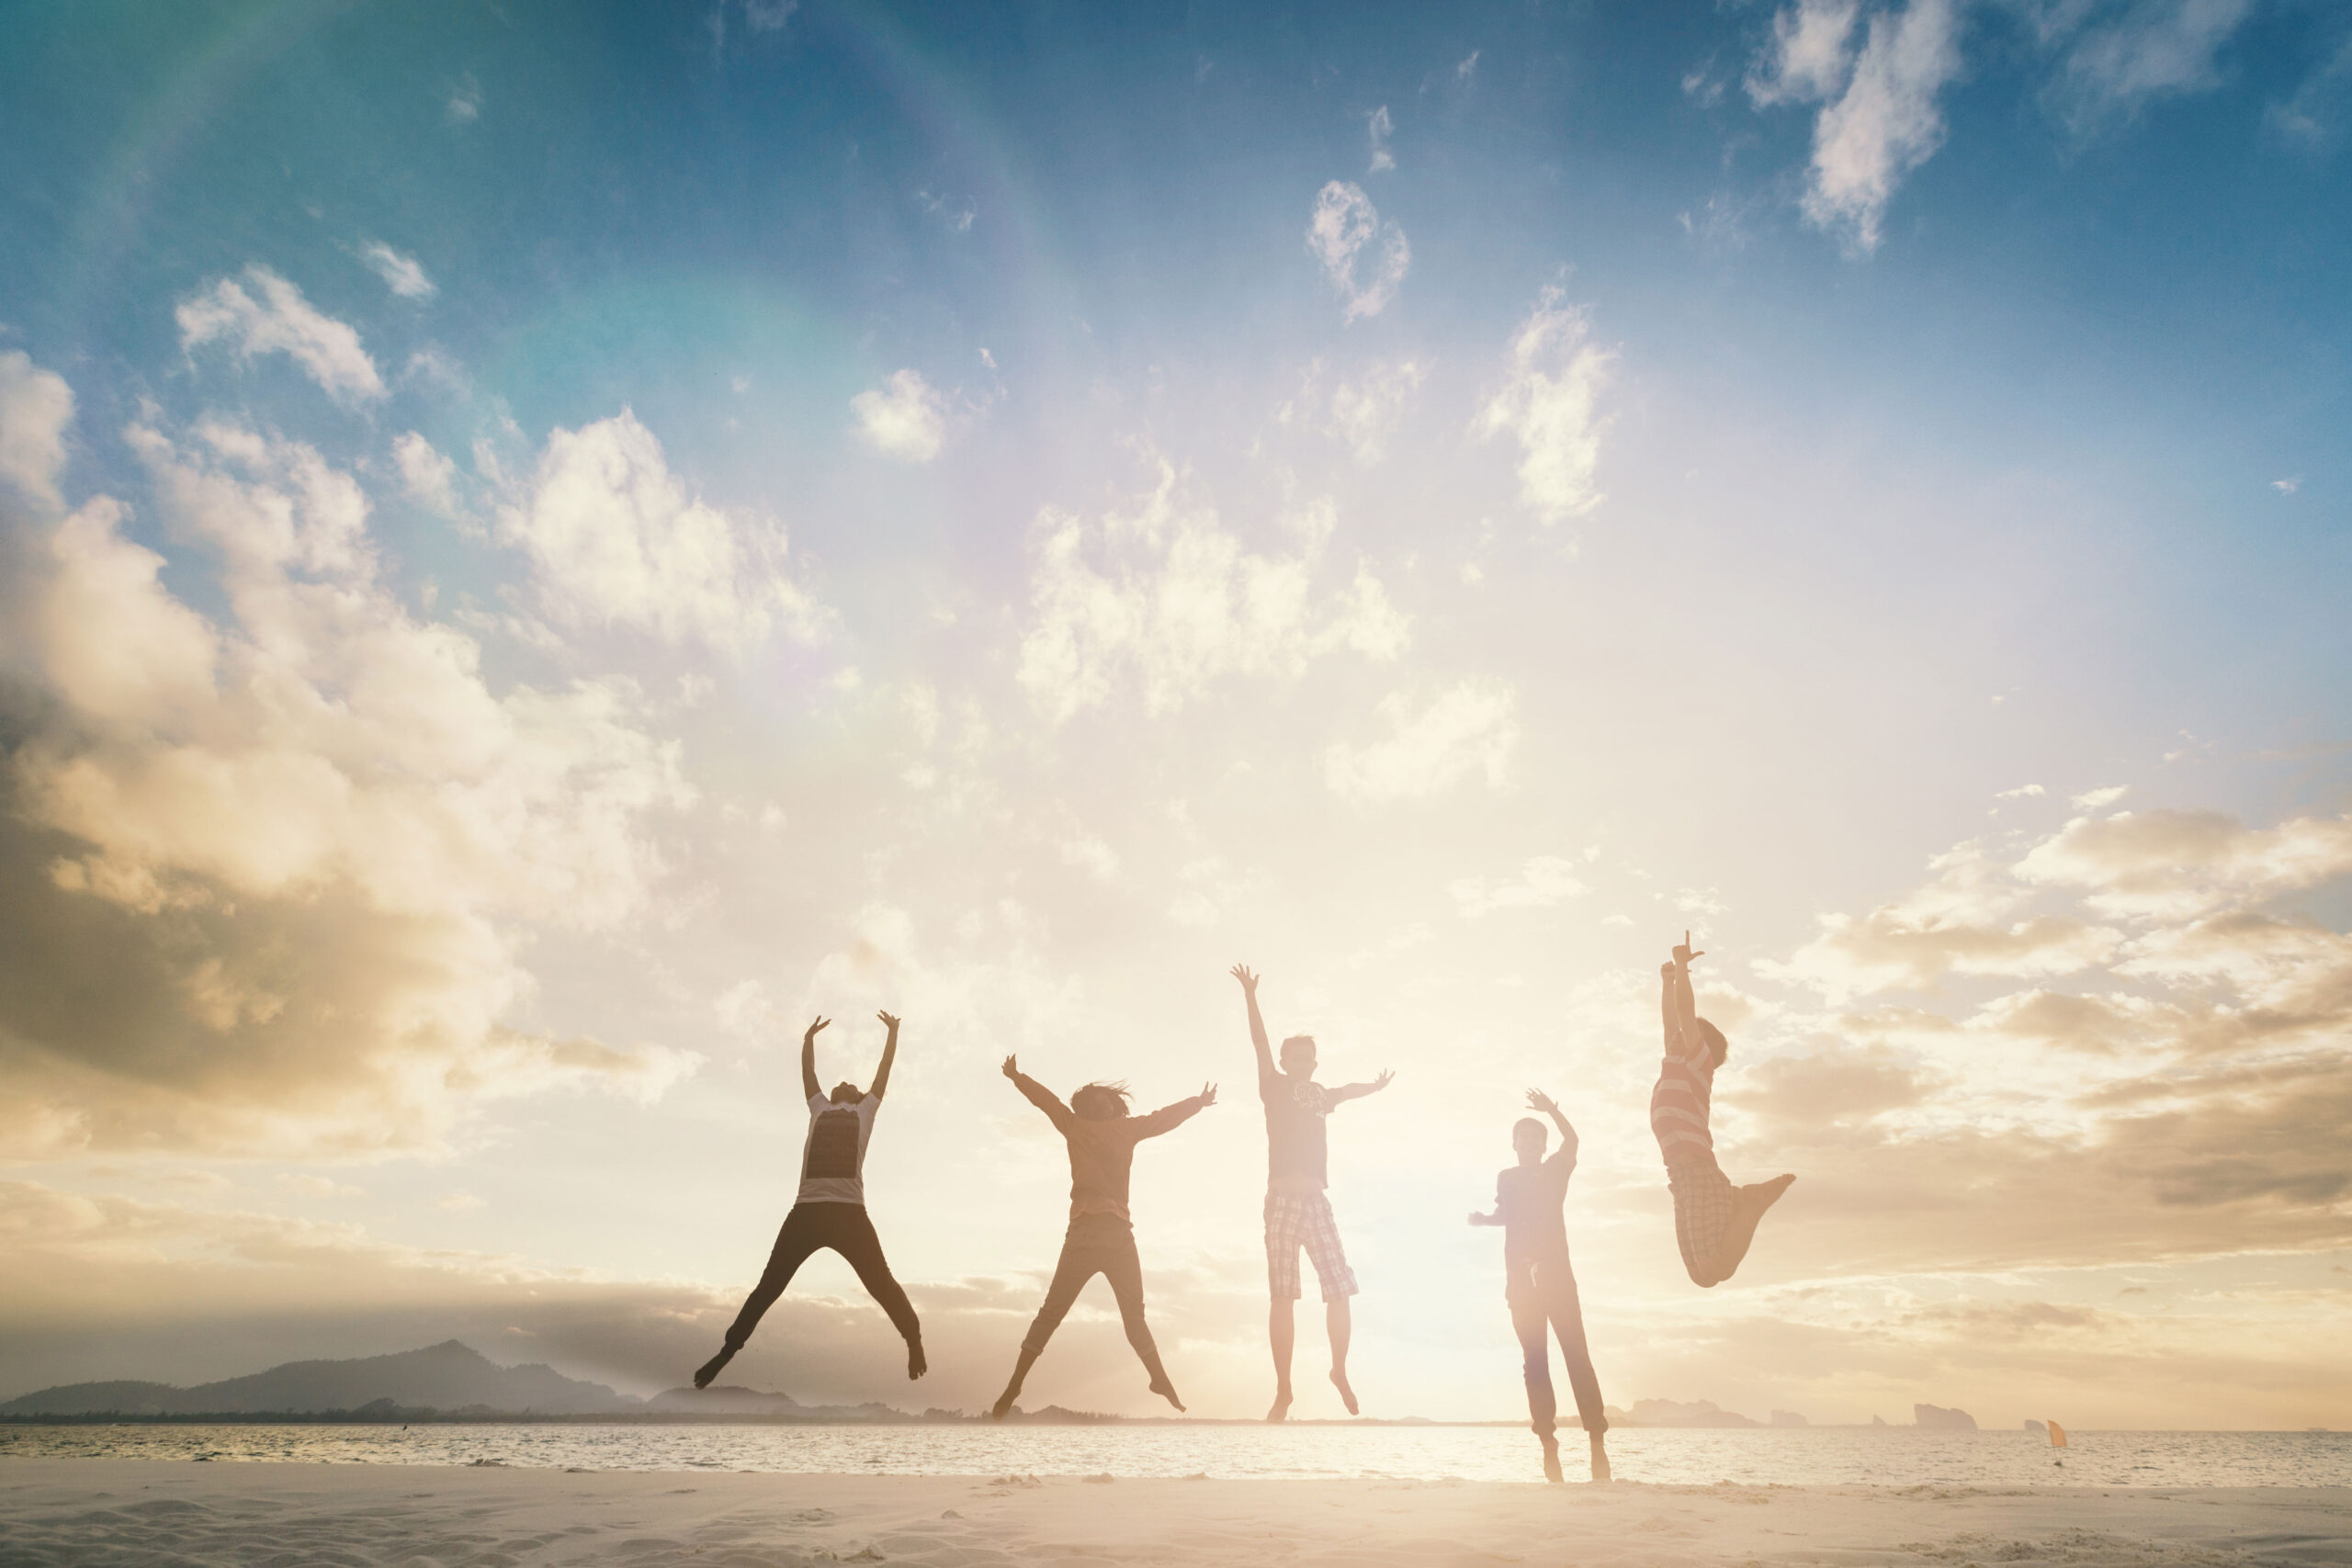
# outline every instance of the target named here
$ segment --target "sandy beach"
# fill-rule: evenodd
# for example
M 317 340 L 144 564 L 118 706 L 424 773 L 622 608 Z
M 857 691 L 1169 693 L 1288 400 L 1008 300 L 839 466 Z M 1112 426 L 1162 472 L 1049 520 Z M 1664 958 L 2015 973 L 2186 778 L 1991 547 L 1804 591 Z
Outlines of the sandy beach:
M 1658 1487 L 1379 1482 L 1270 1482 L 723 1474 L 31 1460 L 0 1467 L 0 1564 L 134 1565 L 265 1563 L 488 1565 L 894 1562 L 956 1568 L 1042 1562 L 1227 1565 L 1487 1562 L 1657 1565 L 1735 1563 L 1949 1564 L 2042 1562 L 2086 1565 L 2352 1562 L 2352 1489 L 2074 1489 Z

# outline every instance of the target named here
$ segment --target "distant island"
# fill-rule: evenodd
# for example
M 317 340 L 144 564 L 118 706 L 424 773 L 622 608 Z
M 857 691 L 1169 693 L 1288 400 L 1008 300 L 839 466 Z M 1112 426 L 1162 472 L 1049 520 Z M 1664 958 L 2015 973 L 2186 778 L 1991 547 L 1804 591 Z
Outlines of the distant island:
M 151 1381 L 103 1381 L 55 1386 L 0 1403 L 0 1422 L 580 1422 L 837 1424 L 962 1423 L 987 1419 L 982 1416 L 933 1407 L 916 1415 L 876 1403 L 850 1405 L 806 1405 L 785 1393 L 732 1386 L 669 1389 L 648 1399 L 620 1393 L 606 1385 L 569 1377 L 542 1363 L 503 1367 L 457 1339 L 417 1349 L 369 1358 L 292 1361 L 254 1374 L 184 1388 Z M 1810 1427 L 1804 1415 L 1776 1409 L 1764 1423 L 1708 1402 L 1644 1399 L 1626 1409 L 1607 1408 L 1611 1425 L 1628 1427 L 1745 1428 Z M 1044 1425 L 1170 1424 L 1182 1417 L 1131 1417 L 1050 1406 L 1011 1414 L 1013 1423 Z M 1973 1430 L 1976 1423 L 1964 1412 L 1921 1404 L 1914 1408 L 1917 1426 Z M 1329 1423 L 1375 1426 L 1521 1426 L 1518 1421 L 1445 1423 L 1409 1416 Z

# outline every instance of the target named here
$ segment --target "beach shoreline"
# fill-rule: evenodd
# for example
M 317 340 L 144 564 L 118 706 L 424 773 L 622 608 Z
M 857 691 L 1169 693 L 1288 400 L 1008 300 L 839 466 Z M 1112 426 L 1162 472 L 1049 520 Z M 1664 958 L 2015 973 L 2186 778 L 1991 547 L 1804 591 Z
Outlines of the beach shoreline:
M 27 1458 L 0 1461 L 0 1552 L 8 1565 L 244 1562 L 475 1564 L 695 1562 L 751 1565 L 881 1561 L 963 1568 L 1035 1562 L 1167 1563 L 1227 1568 L 1278 1564 L 1508 1561 L 1617 1564 L 2066 1562 L 2086 1565 L 2352 1562 L 2352 1488 L 1831 1486 L 1608 1484 L 1391 1480 L 1192 1480 L 1003 1476 L 906 1476 L 575 1470 Z

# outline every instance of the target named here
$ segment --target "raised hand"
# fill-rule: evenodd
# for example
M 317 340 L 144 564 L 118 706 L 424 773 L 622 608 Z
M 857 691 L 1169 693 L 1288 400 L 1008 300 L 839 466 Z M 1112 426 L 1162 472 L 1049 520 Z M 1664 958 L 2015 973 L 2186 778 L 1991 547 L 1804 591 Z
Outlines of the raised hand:
M 880 1021 L 884 1022 L 891 1034 L 895 1035 L 900 1025 L 902 1020 L 881 1010 L 876 1015 Z
M 1017 1066 L 1017 1055 L 1009 1055 L 1002 1060 L 1001 1068 L 1003 1075 L 1009 1078 L 1017 1078 L 1019 1072 Z
M 1217 1086 L 1213 1083 L 1205 1084 L 1198 1098 L 1204 1109 L 1217 1103 Z
M 1558 1105 L 1553 1099 L 1539 1089 L 1532 1088 L 1527 1090 L 1527 1104 L 1529 1108 L 1555 1116 L 1560 1115 Z
M 1679 968 L 1687 968 L 1690 963 L 1696 958 L 1703 955 L 1703 951 L 1693 951 L 1690 946 L 1690 932 L 1686 929 L 1683 942 L 1672 950 L 1674 964 Z
M 1375 1092 L 1385 1088 L 1395 1077 L 1394 1069 L 1383 1072 L 1370 1083 L 1366 1092 Z
M 804 1033 L 804 1042 L 812 1042 L 817 1033 L 829 1025 L 830 1020 L 820 1016 L 816 1018 Z
M 1254 994 L 1260 977 L 1244 964 L 1237 964 L 1229 972 L 1241 985 L 1246 993 Z

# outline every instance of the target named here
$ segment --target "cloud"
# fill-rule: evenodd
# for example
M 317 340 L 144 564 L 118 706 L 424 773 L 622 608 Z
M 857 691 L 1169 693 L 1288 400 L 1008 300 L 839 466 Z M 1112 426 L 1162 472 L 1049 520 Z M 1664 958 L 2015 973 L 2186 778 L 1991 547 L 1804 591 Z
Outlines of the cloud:
M 944 439 L 946 400 L 914 369 L 900 369 L 888 378 L 887 389 L 871 389 L 858 393 L 851 400 L 862 438 L 876 450 L 888 457 L 920 465 L 937 457 Z
M 2301 481 L 2301 476 L 2270 480 L 2270 487 L 2281 495 L 2291 496 L 2299 492 Z
M 1509 378 L 1483 405 L 1471 428 L 1484 439 L 1505 433 L 1516 440 L 1523 453 L 1518 469 L 1521 501 L 1548 523 L 1589 511 L 1603 499 L 1594 487 L 1601 437 L 1610 422 L 1596 412 L 1600 395 L 1609 383 L 1617 355 L 1591 344 L 1584 310 L 1562 305 L 1562 289 L 1549 286 L 1510 340 Z
M 2291 819 L 2271 829 L 2254 829 L 2218 811 L 2160 810 L 2075 819 L 2017 862 L 2016 874 L 2026 883 L 2080 889 L 2088 906 L 2109 916 L 2158 919 L 2186 919 L 2320 885 L 2352 872 L 2352 818 Z
M 2324 152 L 2335 144 L 2344 126 L 2347 99 L 2352 99 L 2352 32 L 2346 33 L 2326 61 L 2311 72 L 2287 100 L 2271 104 L 2266 110 L 2265 124 L 2270 130 L 2309 152 Z M 2293 494 L 2299 479 L 2273 481 L 2285 493 Z
M 1319 596 L 1314 591 L 1326 541 L 1337 524 L 1329 502 L 1309 508 L 1298 522 L 1302 546 L 1295 554 L 1269 555 L 1249 551 L 1212 508 L 1180 498 L 1176 467 L 1160 457 L 1157 485 L 1128 512 L 1110 513 L 1091 527 L 1075 514 L 1049 509 L 1040 513 L 1032 533 L 1032 624 L 1023 639 L 1017 677 L 1037 707 L 1057 724 L 1108 701 L 1115 690 L 1132 681 L 1150 714 L 1171 712 L 1228 676 L 1294 678 L 1315 660 L 1345 649 L 1377 661 L 1393 660 L 1408 643 L 1408 620 L 1389 604 L 1384 585 L 1361 562 L 1347 586 Z
M 619 626 L 674 643 L 695 642 L 740 655 L 780 627 L 803 637 L 813 634 L 819 615 L 811 600 L 784 574 L 787 543 L 783 527 L 726 513 L 694 495 L 669 468 L 660 441 L 626 408 L 621 413 L 574 431 L 552 431 L 524 497 L 499 509 L 499 536 L 529 552 L 538 602 L 549 618 L 571 626 Z
M 2135 0 L 2116 20 L 2086 28 L 2076 36 L 2065 61 L 2058 95 L 2077 130 L 2109 114 L 2131 114 L 2151 97 L 2205 90 L 2218 84 L 2217 52 L 2252 12 L 2252 0 Z
M 448 124 L 457 125 L 471 123 L 479 118 L 483 101 L 482 89 L 470 73 L 466 73 L 452 87 L 445 106 L 445 115 Z
M 1482 51 L 1475 50 L 1454 66 L 1454 74 L 1458 82 L 1466 84 L 1474 78 Z
M 1476 919 L 1498 909 L 1548 908 L 1582 895 L 1589 889 L 1575 875 L 1577 863 L 1558 856 L 1538 856 L 1526 861 L 1518 878 L 1494 883 L 1476 878 L 1457 879 L 1449 886 L 1449 891 L 1464 917 Z
M 1995 799 L 2009 799 L 2039 797 L 2046 793 L 2044 787 L 2038 784 L 2029 784 L 1996 793 Z
M 1808 220 L 1826 230 L 1841 231 L 1855 250 L 1867 254 L 1877 248 L 1884 212 L 1902 179 L 1934 153 L 1946 134 L 1938 95 L 1961 73 L 1958 0 L 1913 0 L 1900 12 L 1880 12 L 1870 18 L 1866 40 L 1840 95 L 1822 109 L 1816 121 L 1811 175 L 1802 206 Z
M 404 434 L 394 442 L 394 457 L 406 492 L 419 503 L 444 515 L 455 515 L 460 508 L 454 489 L 456 470 L 453 461 L 436 450 L 422 434 L 413 431 Z
M 1393 121 L 1385 104 L 1371 113 L 1367 118 L 1370 155 L 1368 173 L 1374 174 L 1395 170 L 1396 164 L 1388 142 L 1393 131 Z
M 331 396 L 344 401 L 376 400 L 386 393 L 381 378 L 353 327 L 314 310 L 297 287 L 264 265 L 255 263 L 245 267 L 242 280 L 221 277 L 211 288 L 181 302 L 175 312 L 185 350 L 220 339 L 230 342 L 243 361 L 268 353 L 284 353 Z
M 45 512 L 56 512 L 63 506 L 57 484 L 65 458 L 65 434 L 73 420 L 74 402 L 71 389 L 61 376 L 35 366 L 23 351 L 0 351 L 0 484 L 13 486 L 22 497 Z
M 782 30 L 799 8 L 799 0 L 744 0 L 745 21 L 753 33 Z
M 1392 301 L 1410 267 L 1410 248 L 1405 232 L 1394 222 L 1382 222 L 1374 206 L 1360 186 L 1334 179 L 1319 191 L 1306 233 L 1306 243 L 1345 303 L 1345 321 L 1378 314 Z
M 1858 0 L 1804 0 L 1775 14 L 1770 42 L 1753 62 L 1744 84 L 1750 98 L 1759 107 L 1792 101 L 1819 101 L 1831 96 L 1844 83 L 1853 62 L 1848 44 L 1859 9 Z
M 637 728 L 630 689 L 610 682 L 492 692 L 471 640 L 411 618 L 379 577 L 365 492 L 309 447 L 216 421 L 182 438 L 137 425 L 125 437 L 149 471 L 165 524 L 216 561 L 220 620 L 198 613 L 164 584 L 163 558 L 121 536 L 122 506 L 98 496 L 40 536 L 12 606 L 39 702 L 0 714 L 6 797 L 0 840 L 0 1152 L 19 1156 L 113 1148 L 329 1157 L 435 1145 L 480 1099 L 570 1083 L 652 1094 L 693 1066 L 684 1053 L 528 1035 L 503 1021 L 532 984 L 515 954 L 526 929 L 608 931 L 641 907 L 661 867 L 643 822 L 690 800 L 673 750 Z
M 1349 446 L 1359 463 L 1368 466 L 1377 462 L 1384 454 L 1385 443 L 1402 422 L 1404 412 L 1426 378 L 1426 369 L 1412 360 L 1372 367 L 1359 379 L 1336 386 L 1331 400 L 1331 426 Z
M 1389 737 L 1358 749 L 1335 743 L 1324 754 L 1326 785 L 1336 795 L 1362 805 L 1430 796 L 1470 777 L 1481 777 L 1490 789 L 1503 786 L 1518 737 L 1515 694 L 1510 686 L 1493 680 L 1473 678 L 1417 706 L 1400 693 L 1383 700 L 1378 712 L 1392 730 Z
M 361 256 L 375 270 L 393 294 L 401 298 L 420 300 L 428 299 L 437 295 L 437 288 L 413 257 L 404 255 L 382 242 L 370 242 L 362 248 Z

